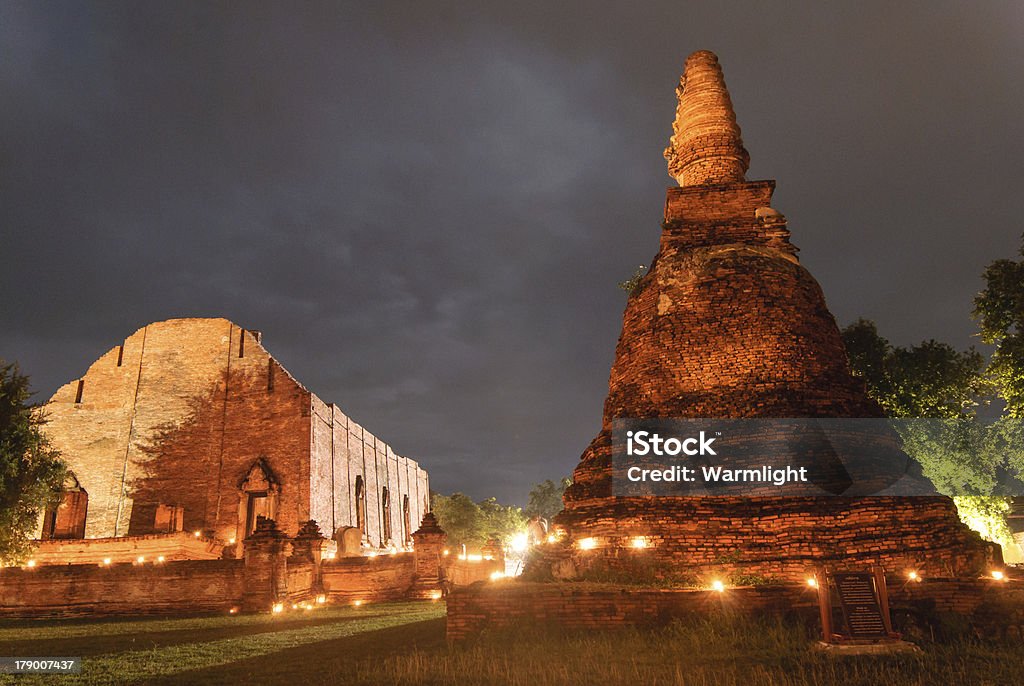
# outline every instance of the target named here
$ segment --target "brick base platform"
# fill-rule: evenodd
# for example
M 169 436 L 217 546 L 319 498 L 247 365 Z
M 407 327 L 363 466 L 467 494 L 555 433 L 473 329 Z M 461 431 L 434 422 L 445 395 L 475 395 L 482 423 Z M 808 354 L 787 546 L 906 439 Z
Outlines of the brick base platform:
M 483 630 L 511 628 L 521 624 L 542 625 L 569 630 L 612 630 L 630 627 L 654 627 L 695 614 L 724 613 L 730 614 L 789 613 L 816 622 L 818 610 L 815 592 L 805 585 L 795 584 L 728 588 L 722 593 L 710 590 L 640 588 L 584 583 L 536 583 L 506 580 L 454 590 L 448 597 L 447 637 L 451 641 L 464 641 Z M 1024 636 L 1024 582 L 1017 580 L 999 582 L 989 579 L 928 579 L 916 584 L 894 577 L 889 583 L 890 602 L 897 631 L 920 630 L 943 621 L 943 617 L 955 616 L 967 622 L 982 637 L 1019 640 Z

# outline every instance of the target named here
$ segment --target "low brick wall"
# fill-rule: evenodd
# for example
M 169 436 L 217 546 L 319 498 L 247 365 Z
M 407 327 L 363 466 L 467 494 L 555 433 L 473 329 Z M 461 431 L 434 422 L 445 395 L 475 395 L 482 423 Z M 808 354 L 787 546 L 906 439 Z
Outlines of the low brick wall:
M 507 580 L 456 589 L 448 597 L 447 637 L 454 642 L 464 640 L 484 630 L 508 628 L 520 623 L 534 623 L 570 630 L 605 630 L 662 625 L 687 615 L 726 612 L 744 614 L 771 613 L 794 613 L 817 622 L 818 605 L 815 591 L 796 584 L 731 588 L 723 593 L 708 590 L 639 588 L 586 583 L 537 583 Z M 1018 581 L 1003 583 L 984 580 L 926 580 L 921 583 L 893 584 L 889 590 L 893 614 L 955 613 L 975 625 L 981 634 L 1019 637 L 1024 629 L 1024 583 Z
M 31 556 L 37 565 L 99 564 L 108 557 L 113 563 L 126 562 L 135 562 L 140 555 L 149 560 L 155 560 L 162 555 L 166 561 L 177 560 L 202 560 L 217 559 L 221 557 L 223 547 L 211 540 L 183 532 L 107 538 L 40 541 Z
M 503 560 L 463 560 L 456 558 L 447 561 L 444 567 L 447 581 L 453 586 L 467 586 L 476 582 L 489 580 L 493 572 L 505 572 L 505 565 Z
M 379 601 L 403 598 L 411 591 L 415 578 L 415 568 L 414 555 L 409 552 L 392 555 L 384 555 L 373 557 L 360 557 L 340 558 L 323 562 L 320 568 L 322 587 L 329 600 L 337 602 L 364 601 Z
M 0 571 L 0 617 L 60 617 L 90 615 L 151 614 L 183 612 L 225 611 L 239 604 L 244 589 L 243 563 L 239 560 L 170 561 L 160 564 L 64 565 L 52 565 L 33 568 L 7 568 Z

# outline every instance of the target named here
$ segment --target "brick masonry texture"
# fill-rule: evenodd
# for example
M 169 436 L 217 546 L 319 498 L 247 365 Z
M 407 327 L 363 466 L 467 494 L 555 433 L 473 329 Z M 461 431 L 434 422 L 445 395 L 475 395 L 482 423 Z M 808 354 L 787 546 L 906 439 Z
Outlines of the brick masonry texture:
M 867 397 L 863 383 L 850 373 L 839 330 L 817 282 L 800 263 L 784 217 L 771 207 L 774 181 L 745 181 L 746 155 L 717 60 L 712 53 L 697 52 L 687 60 L 668 159 L 670 172 L 683 185 L 668 190 L 659 253 L 627 300 L 600 431 L 581 457 L 556 524 L 568 532 L 568 541 L 596 537 L 597 549 L 586 552 L 558 545 L 538 558 L 565 577 L 582 576 L 597 562 L 608 568 L 627 563 L 630 537 L 647 536 L 650 557 L 673 569 L 700 572 L 724 568 L 741 573 L 787 578 L 802 576 L 809 567 L 838 561 L 883 566 L 890 571 L 913 566 L 934 574 L 972 576 L 1001 561 L 1001 551 L 961 524 L 952 501 L 944 497 L 780 498 L 633 498 L 612 496 L 611 429 L 615 418 L 795 418 L 882 417 L 880 406 Z M 870 447 L 892 452 L 894 436 Z
M 389 446 L 343 413 L 337 406 L 325 403 L 294 379 L 263 347 L 259 334 L 222 319 L 174 319 L 150 324 L 98 359 L 81 378 L 60 388 L 47 405 L 47 435 L 64 456 L 88 497 L 85 537 L 102 538 L 155 533 L 153 510 L 159 505 L 182 507 L 185 531 L 199 530 L 221 544 L 246 537 L 248 495 L 240 486 L 251 475 L 262 486 L 269 477 L 278 491 L 260 514 L 272 516 L 283 531 L 295 533 L 300 523 L 313 518 L 329 536 L 341 527 L 356 526 L 355 483 L 361 477 L 365 488 L 365 542 L 371 547 L 407 545 L 411 532 L 405 522 L 417 523 L 428 508 L 429 478 L 415 461 L 395 454 Z M 384 539 L 383 489 L 389 490 L 390 541 Z
M 731 587 L 724 594 L 709 590 L 632 588 L 582 583 L 529 583 L 505 581 L 498 583 L 461 588 L 448 595 L 447 638 L 452 641 L 464 641 L 482 630 L 509 628 L 521 623 L 581 631 L 657 626 L 691 615 L 785 613 L 797 615 L 820 627 L 816 594 L 804 585 Z M 938 620 L 941 615 L 955 615 L 969 622 L 980 633 L 987 636 L 1020 640 L 1024 631 L 1024 586 L 1019 582 L 1007 584 L 983 580 L 926 579 L 923 583 L 910 583 L 894 577 L 889 583 L 889 596 L 897 630 L 906 630 L 912 622 L 922 625 Z
M 288 605 L 309 602 L 322 595 L 331 603 L 370 602 L 407 598 L 440 599 L 443 588 L 440 578 L 455 579 L 467 584 L 486 579 L 493 570 L 492 564 L 454 561 L 440 554 L 444 534 L 432 541 L 419 535 L 415 552 L 327 559 L 322 556 L 327 543 L 313 523 L 306 521 L 294 537 L 284 534 L 272 520 L 261 519 L 256 531 L 244 541 L 242 559 L 158 560 L 157 554 L 143 555 L 142 551 L 159 551 L 157 535 L 123 540 L 122 544 L 132 543 L 145 560 L 112 556 L 111 562 L 62 564 L 41 557 L 35 566 L 0 570 L 0 617 L 53 617 L 242 611 L 267 612 L 277 604 Z M 53 543 L 88 546 L 90 541 L 62 542 Z M 442 563 L 450 567 L 447 573 L 440 570 Z

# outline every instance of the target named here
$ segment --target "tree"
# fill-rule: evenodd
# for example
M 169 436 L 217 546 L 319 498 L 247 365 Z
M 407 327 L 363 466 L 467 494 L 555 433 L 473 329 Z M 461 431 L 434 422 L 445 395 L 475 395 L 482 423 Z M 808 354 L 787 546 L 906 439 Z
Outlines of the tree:
M 978 420 L 976 409 L 993 391 L 981 354 L 972 349 L 962 352 L 933 339 L 911 347 L 895 347 L 879 334 L 874 322 L 860 319 L 842 330 L 842 334 L 852 372 L 864 379 L 869 395 L 879 403 L 890 418 L 934 418 L 944 420 L 933 422 L 895 422 L 894 427 L 900 434 L 904 450 L 915 459 L 938 490 L 954 498 L 961 520 L 988 540 L 1007 546 L 1015 544 L 1005 519 L 1010 504 L 1006 498 L 990 495 L 1015 451 L 1009 448 L 1014 442 L 1005 423 L 986 424 Z
M 432 502 L 432 509 L 440 526 L 446 533 L 451 545 L 457 547 L 465 545 L 469 548 L 478 548 L 495 536 L 505 544 L 513 536 L 524 529 L 526 519 L 519 507 L 501 505 L 494 497 L 476 503 L 468 496 L 458 492 L 448 496 L 434 494 Z
M 31 536 L 41 513 L 48 505 L 55 504 L 66 475 L 66 467 L 59 454 L 48 442 L 40 429 L 46 421 L 40 409 L 29 402 L 31 396 L 28 377 L 20 374 L 16 364 L 8 364 L 0 360 L 0 565 L 19 564 L 31 551 Z
M 1018 261 L 1003 259 L 992 262 L 983 273 L 985 288 L 977 295 L 973 314 L 979 325 L 982 341 L 996 346 L 987 371 L 996 386 L 998 395 L 1006 402 L 1006 415 L 1016 418 L 1024 418 L 1024 260 Z M 1019 253 L 1024 258 L 1024 245 Z
M 558 483 L 548 480 L 535 485 L 529 494 L 529 500 L 524 513 L 530 517 L 537 515 L 548 520 L 552 519 L 555 515 L 563 509 L 563 496 L 566 488 L 572 484 L 572 480 L 564 476 Z

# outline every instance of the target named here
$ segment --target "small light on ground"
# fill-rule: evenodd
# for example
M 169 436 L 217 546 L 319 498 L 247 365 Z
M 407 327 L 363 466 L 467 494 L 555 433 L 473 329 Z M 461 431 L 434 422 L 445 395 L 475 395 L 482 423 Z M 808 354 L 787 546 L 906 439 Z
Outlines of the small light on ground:
M 631 545 L 634 549 L 644 549 L 648 547 L 648 544 L 646 538 L 640 536 L 632 538 Z
M 235 537 L 231 537 L 228 542 L 229 542 L 229 545 L 233 545 L 236 543 L 236 539 Z
M 547 543 L 552 544 L 556 542 L 557 540 L 556 536 L 553 534 L 551 534 L 547 536 Z
M 992 578 L 997 581 L 1005 581 L 1006 577 L 1003 571 L 997 570 L 993 570 L 991 573 Z
M 195 538 L 199 538 L 201 535 L 201 531 L 199 530 L 197 530 L 193 532 L 193 534 Z
M 238 610 L 238 608 L 237 607 L 233 607 L 229 609 L 229 614 L 237 614 Z
M 158 555 L 157 561 L 158 563 L 162 563 L 165 562 L 165 556 L 161 555 L 159 557 Z
M 336 555 L 336 553 L 334 552 L 330 552 L 326 554 L 327 559 L 335 559 Z
M 444 549 L 442 553 L 444 556 L 448 556 L 450 554 L 450 550 L 446 549 Z
M 590 537 L 584 538 L 577 541 L 577 546 L 582 550 L 591 550 L 597 547 L 597 539 Z
M 490 578 L 491 581 L 496 581 L 502 579 L 506 577 L 505 573 L 501 571 L 496 571 L 491 573 Z
M 808 587 L 813 588 L 818 588 L 818 583 L 815 577 L 809 577 L 806 581 Z
M 316 603 L 319 604 L 325 604 L 327 600 L 326 595 L 321 594 L 316 597 Z
M 435 590 L 430 593 L 430 598 L 435 601 L 441 599 L 442 597 L 442 592 L 439 590 Z
M 352 602 L 353 606 L 355 606 L 357 607 L 362 605 L 364 601 L 360 600 L 355 600 L 353 601 Z
M 921 578 L 917 571 L 910 571 L 907 576 L 910 581 L 919 582 L 921 581 Z
M 145 557 L 143 556 L 138 556 L 137 559 L 137 563 L 142 564 L 145 562 Z
M 714 580 L 711 585 L 711 589 L 717 592 L 721 593 L 725 591 L 725 586 L 723 582 L 719 580 Z
M 272 607 L 272 611 L 274 614 L 278 614 L 282 613 L 284 609 L 284 605 L 281 603 L 275 603 Z
M 26 562 L 26 567 L 31 568 L 35 567 L 37 562 L 33 559 L 31 559 Z
M 108 558 L 104 558 L 102 562 L 103 566 L 109 566 L 112 562 L 111 558 L 107 557 Z

